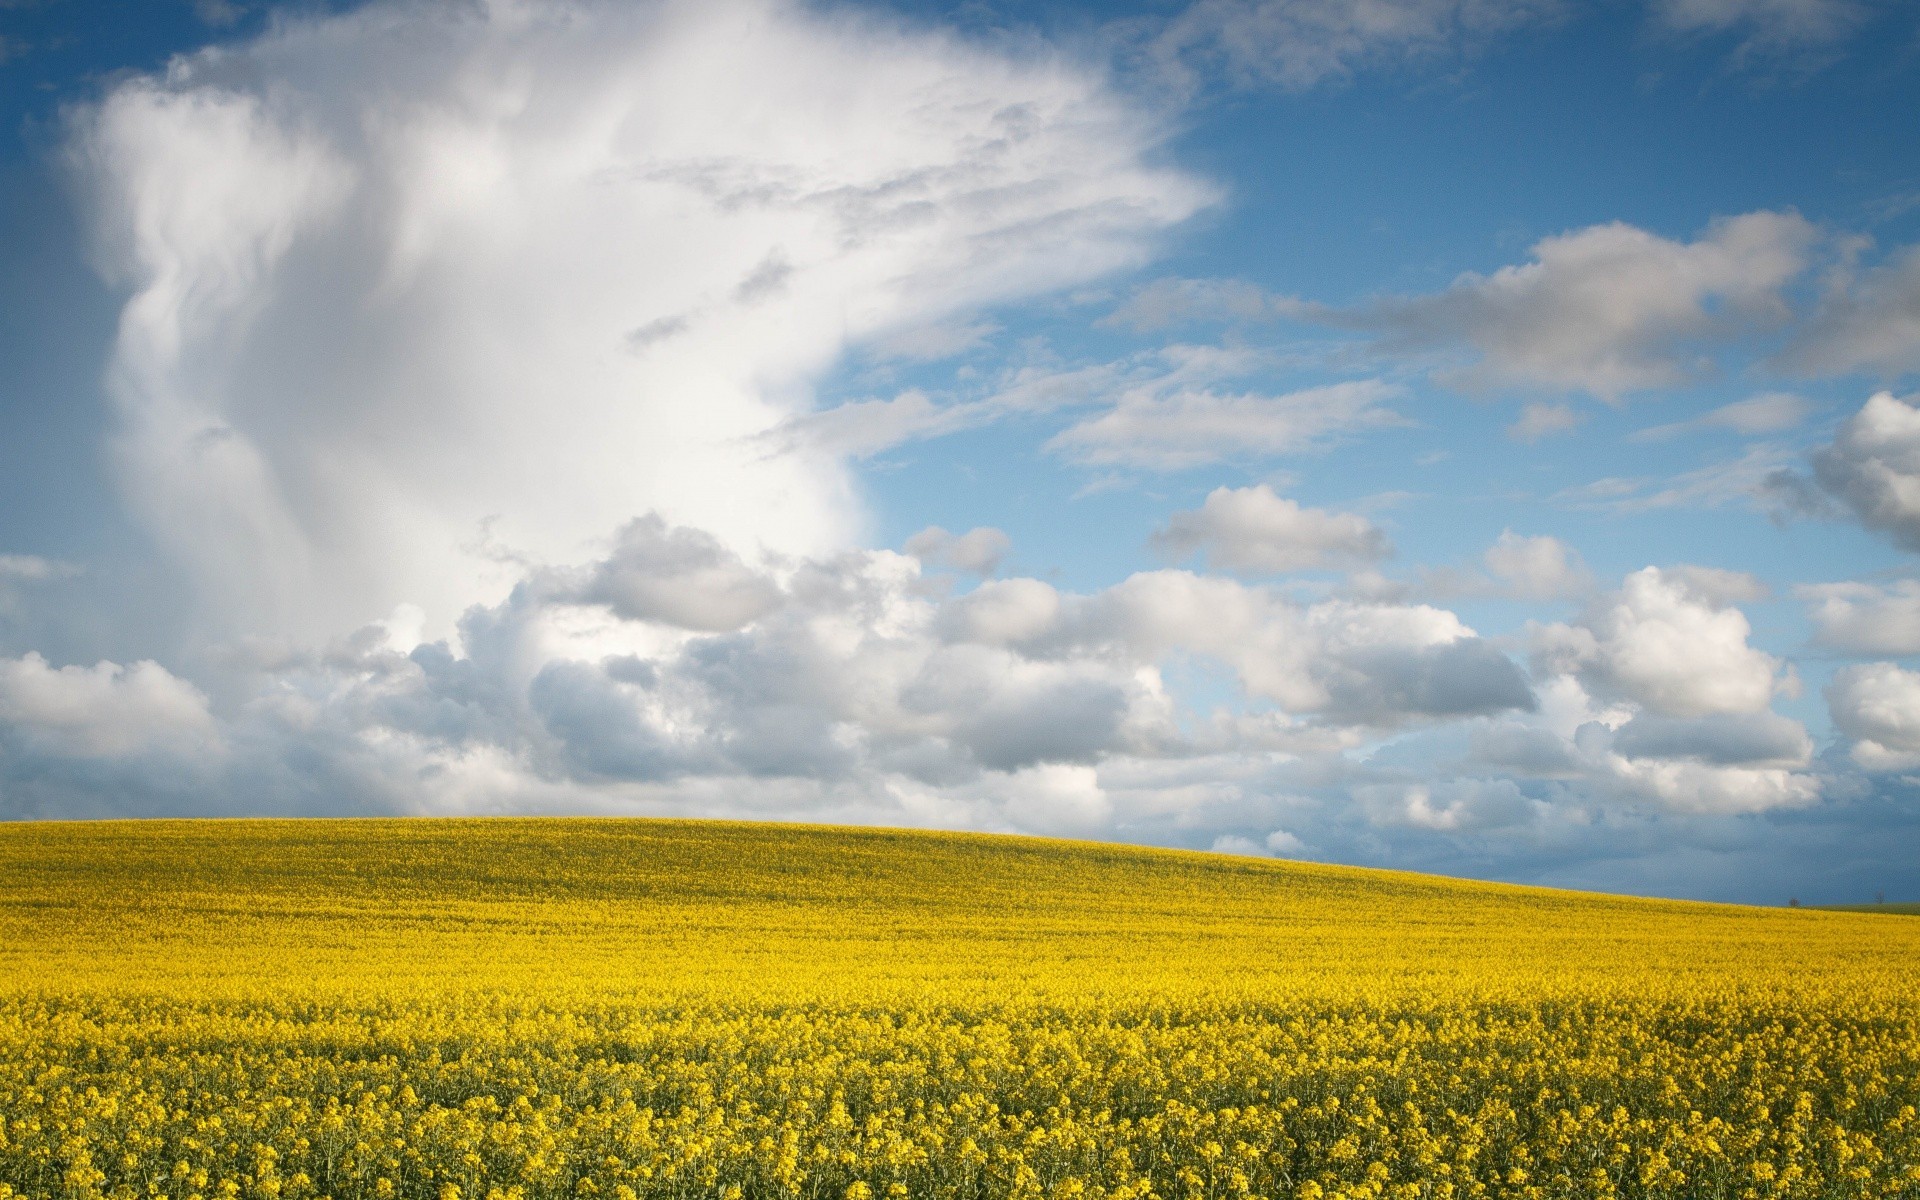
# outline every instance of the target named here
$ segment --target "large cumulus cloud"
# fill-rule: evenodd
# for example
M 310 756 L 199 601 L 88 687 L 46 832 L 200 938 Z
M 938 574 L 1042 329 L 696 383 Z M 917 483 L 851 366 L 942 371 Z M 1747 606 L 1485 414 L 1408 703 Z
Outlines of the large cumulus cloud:
M 1156 233 L 1210 201 L 1205 185 L 1147 162 L 1160 130 L 1110 93 L 1096 72 L 1044 54 L 984 50 L 949 36 L 768 0 L 726 4 L 555 2 L 468 6 L 394 0 L 335 17 L 283 20 L 256 41 L 206 50 L 120 84 L 74 118 L 71 159 L 91 209 L 101 270 L 129 293 L 109 378 L 120 426 L 113 448 L 129 504 L 195 584 L 194 609 L 210 632 L 326 637 L 411 603 L 442 633 L 468 603 L 501 598 L 526 558 L 574 562 L 624 522 L 653 509 L 739 549 L 814 553 L 857 540 L 864 518 L 835 457 L 768 453 L 754 438 L 808 408 L 807 385 L 853 342 L 930 324 L 950 312 L 1068 284 L 1141 260 Z

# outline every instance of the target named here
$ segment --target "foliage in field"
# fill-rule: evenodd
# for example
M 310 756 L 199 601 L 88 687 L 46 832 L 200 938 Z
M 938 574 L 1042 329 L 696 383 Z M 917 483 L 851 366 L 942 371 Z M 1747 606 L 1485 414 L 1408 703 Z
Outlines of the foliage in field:
M 1892 915 L 1741 909 L 1556 893 L 1320 866 L 1015 839 L 700 823 L 517 820 L 0 826 L 0 1196 L 359 1197 L 981 1198 L 1920 1197 L 1920 920 Z

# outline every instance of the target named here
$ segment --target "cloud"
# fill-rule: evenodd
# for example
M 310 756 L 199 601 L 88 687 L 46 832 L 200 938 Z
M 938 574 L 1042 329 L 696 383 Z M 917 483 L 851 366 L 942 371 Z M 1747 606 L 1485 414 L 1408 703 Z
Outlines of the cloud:
M 1401 826 L 1439 832 L 1464 833 L 1498 830 L 1526 823 L 1536 816 L 1536 808 L 1511 779 L 1461 779 L 1435 785 L 1365 785 L 1354 788 L 1354 795 L 1372 824 L 1388 826 Z
M 1859 0 L 1653 0 L 1652 13 L 1656 24 L 1678 34 L 1737 32 L 1741 39 L 1736 55 L 1737 61 L 1774 57 L 1818 55 L 1857 33 L 1872 15 L 1872 6 Z
M 0 554 L 0 617 L 8 617 L 24 611 L 25 593 L 31 588 L 72 578 L 83 573 L 77 564 L 31 555 Z
M 737 629 L 765 615 L 782 601 L 780 589 L 768 575 L 752 569 L 708 532 L 670 527 L 655 513 L 632 521 L 620 531 L 614 553 L 578 579 L 552 578 L 544 584 L 550 597 L 585 604 L 604 604 L 618 617 L 631 621 L 651 621 L 695 631 L 722 632 Z
M 1629 759 L 1689 760 L 1722 767 L 1804 767 L 1810 759 L 1813 745 L 1802 724 L 1769 711 L 1736 714 L 1718 713 L 1692 718 L 1673 718 L 1641 713 L 1613 732 L 1612 749 Z
M 1489 573 L 1514 597 L 1531 600 L 1553 600 L 1578 596 L 1590 591 L 1593 585 L 1592 577 L 1577 553 L 1556 538 L 1546 535 L 1527 537 L 1506 529 L 1482 557 Z
M 0 659 L 0 732 L 24 739 L 31 750 L 69 757 L 116 757 L 157 748 L 190 750 L 208 746 L 216 733 L 205 695 L 151 660 L 125 665 L 103 661 L 92 667 L 52 667 L 40 654 L 30 652 L 19 659 Z
M 1709 569 L 1648 567 L 1627 576 L 1620 590 L 1604 599 L 1579 624 L 1540 626 L 1535 631 L 1535 658 L 1545 674 L 1575 674 L 1600 693 L 1618 696 L 1661 716 L 1689 718 L 1721 714 L 1750 714 L 1766 710 L 1780 684 L 1782 663 L 1747 642 L 1752 627 L 1733 601 L 1758 597 L 1757 586 L 1751 577 Z
M 1811 319 L 1777 359 L 1777 366 L 1809 375 L 1836 375 L 1863 370 L 1890 379 L 1920 371 L 1920 245 L 1906 248 L 1892 262 L 1855 279 L 1843 278 L 1830 290 Z
M 948 568 L 986 577 L 994 574 L 1011 548 L 1011 540 L 1004 531 L 990 527 L 977 527 L 957 536 L 938 526 L 931 526 L 913 535 L 905 544 L 905 551 L 927 565 Z
M 1647 710 L 1631 700 L 1608 699 L 1597 704 L 1578 677 L 1561 673 L 1540 680 L 1540 711 L 1483 722 L 1473 733 L 1471 756 L 1464 768 L 1490 767 L 1531 779 L 1551 780 L 1559 797 L 1580 797 L 1582 804 L 1629 810 L 1724 816 L 1810 806 L 1822 797 L 1823 776 L 1809 770 L 1813 745 L 1802 724 L 1767 710 L 1674 717 Z
M 1001 331 L 999 325 L 986 321 L 957 320 L 895 331 L 864 346 L 867 354 L 877 359 L 922 362 L 942 361 L 985 346 L 993 335 Z
M 1841 425 L 1833 443 L 1813 454 L 1814 476 L 1820 487 L 1841 502 L 1864 527 L 1887 534 L 1900 548 L 1920 552 L 1920 409 L 1915 408 L 1914 397 L 1897 397 L 1885 391 L 1872 395 L 1858 412 Z
M 1773 513 L 1784 505 L 1796 508 L 1806 507 L 1805 499 L 1794 494 L 1796 455 L 1784 446 L 1768 442 L 1751 445 L 1736 459 L 1713 463 L 1663 479 L 1607 477 L 1558 492 L 1549 499 L 1570 507 L 1626 513 L 1637 513 L 1673 509 L 1714 509 L 1738 504 Z
M 1390 541 L 1378 527 L 1359 515 L 1301 507 L 1296 501 L 1277 496 L 1267 484 L 1238 489 L 1220 487 L 1211 492 L 1200 509 L 1172 513 L 1165 528 L 1155 531 L 1150 540 L 1160 552 L 1175 560 L 1202 553 L 1214 569 L 1253 574 L 1277 574 L 1326 566 L 1356 565 L 1379 560 L 1393 553 Z
M 1684 384 L 1702 374 L 1701 349 L 1787 319 L 1781 289 L 1803 272 L 1818 231 L 1796 213 L 1757 212 L 1716 221 L 1695 242 L 1677 242 L 1617 221 L 1546 238 L 1532 246 L 1532 261 L 1485 276 L 1467 272 L 1441 293 L 1384 299 L 1351 311 L 1320 306 L 1303 312 L 1322 322 L 1378 335 L 1383 351 L 1403 354 L 1460 348 L 1477 360 L 1442 377 L 1464 388 L 1537 387 L 1586 392 L 1611 403 L 1634 391 Z
M 1057 629 L 1041 635 L 1036 645 L 1121 646 L 1139 661 L 1155 661 L 1174 649 L 1208 657 L 1233 669 L 1248 694 L 1271 700 L 1289 713 L 1315 715 L 1327 723 L 1387 727 L 1415 720 L 1532 708 L 1534 698 L 1513 662 L 1448 611 L 1424 605 L 1370 604 L 1334 600 L 1303 607 L 1285 600 L 1272 590 L 1182 571 L 1144 572 L 1063 610 Z
M 113 453 L 129 506 L 189 577 L 209 634 L 325 639 L 412 602 L 441 635 L 470 603 L 496 603 L 516 581 L 510 560 L 574 561 L 636 514 L 654 509 L 739 551 L 820 552 L 852 542 L 864 518 L 837 455 L 767 455 L 758 438 L 809 407 L 808 385 L 852 346 L 958 319 L 986 304 L 1049 291 L 1143 262 L 1157 234 L 1213 200 L 1207 185 L 1148 162 L 1163 130 L 1113 94 L 1097 73 L 1054 57 L 974 45 L 945 34 L 773 0 L 735 3 L 448 5 L 395 0 L 340 15 L 283 19 L 258 38 L 180 58 L 163 75 L 124 79 L 72 121 L 71 161 L 90 208 L 100 269 L 128 294 L 108 381 L 119 423 Z
M 794 418 L 757 439 L 777 455 L 822 451 L 835 456 L 868 457 L 901 444 L 943 436 L 996 423 L 1067 410 L 1145 402 L 1247 375 L 1267 364 L 1267 356 L 1254 351 L 1190 345 L 1170 345 L 1115 361 L 1070 367 L 1024 365 L 1005 372 L 971 395 L 938 399 L 914 388 L 890 398 L 854 401 Z
M 1544 438 L 1569 432 L 1585 421 L 1586 416 L 1569 405 L 1535 401 L 1525 405 L 1519 419 L 1507 429 L 1508 437 L 1531 444 Z
M 1808 402 L 1792 394 L 1775 392 L 1762 394 L 1722 406 L 1693 419 L 1642 429 L 1631 435 L 1634 441 L 1659 441 L 1687 434 L 1723 429 L 1748 436 L 1778 432 L 1795 427 L 1804 420 L 1809 411 Z
M 1907 579 L 1883 587 L 1858 581 L 1798 586 L 1793 593 L 1808 604 L 1808 615 L 1815 627 L 1815 644 L 1857 656 L 1906 656 L 1920 654 L 1920 581 Z
M 1224 322 L 1260 319 L 1292 312 L 1294 305 L 1271 297 L 1258 286 L 1242 280 L 1162 278 L 1139 288 L 1119 307 L 1096 325 L 1125 327 L 1136 333 L 1147 333 L 1182 324 L 1205 321 Z
M 1375 0 L 1361 4 L 1332 0 L 1197 0 L 1160 32 L 1147 53 L 1166 72 L 1191 87 L 1195 72 L 1218 73 L 1239 87 L 1274 85 L 1300 91 L 1325 82 L 1342 80 L 1367 66 L 1451 57 L 1474 49 L 1496 37 L 1524 26 L 1552 21 L 1565 10 L 1560 0 Z
M 1188 390 L 1160 393 L 1137 391 L 1124 396 L 1109 410 L 1071 426 L 1048 441 L 1047 449 L 1080 464 L 1177 471 L 1223 461 L 1267 458 L 1309 451 L 1355 431 L 1404 424 L 1404 419 L 1386 405 L 1404 394 L 1401 387 L 1370 379 L 1274 395 Z
M 1610 763 L 1614 784 L 1626 793 L 1654 800 L 1666 807 L 1680 812 L 1724 815 L 1809 807 L 1820 799 L 1821 787 L 1818 777 L 1782 768 L 1730 768 L 1692 761 L 1664 759 L 1633 759 L 1616 756 Z
M 1852 741 L 1851 755 L 1858 764 L 1871 771 L 1911 770 L 1920 766 L 1920 674 L 1884 662 L 1843 667 L 1824 691 L 1834 728 Z

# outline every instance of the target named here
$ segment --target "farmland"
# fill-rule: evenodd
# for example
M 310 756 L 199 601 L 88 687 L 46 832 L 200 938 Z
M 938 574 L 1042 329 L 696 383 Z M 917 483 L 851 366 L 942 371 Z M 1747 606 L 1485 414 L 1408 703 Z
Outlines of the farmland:
M 1012 838 L 702 822 L 521 820 L 37 824 L 0 826 L 0 1197 L 572 1197 L 865 1200 L 887 1197 L 1920 1197 L 1920 920 L 1894 914 L 1749 909 L 1543 891 L 1338 867 Z

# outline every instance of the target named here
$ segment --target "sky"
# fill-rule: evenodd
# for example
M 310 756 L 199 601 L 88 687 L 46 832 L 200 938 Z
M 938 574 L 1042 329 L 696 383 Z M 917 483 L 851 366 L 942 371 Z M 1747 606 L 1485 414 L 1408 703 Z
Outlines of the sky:
M 1133 3 L 730 0 L 417 0 L 269 5 L 230 0 L 0 0 L 0 818 L 537 813 L 679 815 L 1005 831 L 1408 869 L 1553 886 L 1758 903 L 1920 900 L 1920 12 L 1898 0 L 1149 0 Z

